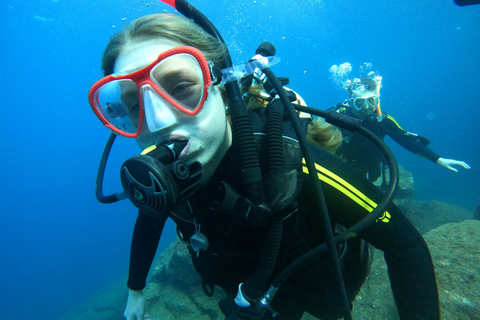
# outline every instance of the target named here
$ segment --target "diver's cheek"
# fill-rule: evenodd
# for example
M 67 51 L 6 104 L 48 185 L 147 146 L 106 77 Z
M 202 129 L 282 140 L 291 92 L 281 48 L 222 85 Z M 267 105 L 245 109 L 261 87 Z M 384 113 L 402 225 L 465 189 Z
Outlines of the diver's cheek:
M 218 154 L 223 154 L 221 149 L 225 149 L 225 141 L 228 136 L 227 131 L 227 126 L 226 117 L 215 117 L 213 116 L 201 122 L 197 122 L 196 125 L 192 124 L 188 127 L 189 133 L 189 143 L 191 147 L 188 157 L 194 157 L 203 164 L 211 162 L 212 158 L 218 157 Z
M 147 136 L 143 135 L 143 136 L 141 135 L 135 139 L 140 148 L 143 150 L 148 147 L 152 145 L 152 144 L 153 143 L 149 142 L 153 140 Z
M 153 133 L 149 131 L 149 130 L 145 124 L 142 128 L 142 130 L 140 134 L 136 139 L 137 144 L 139 145 L 142 150 L 143 150 L 157 143 L 162 140 L 161 138 L 167 133 L 163 131 L 161 131 Z

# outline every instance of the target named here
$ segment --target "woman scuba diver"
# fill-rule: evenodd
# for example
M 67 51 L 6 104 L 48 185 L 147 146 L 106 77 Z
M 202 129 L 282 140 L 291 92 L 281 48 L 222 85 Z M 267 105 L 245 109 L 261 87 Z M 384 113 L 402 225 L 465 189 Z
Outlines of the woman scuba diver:
M 145 315 L 143 289 L 166 219 L 170 218 L 176 223 L 179 236 L 188 246 L 195 267 L 201 276 L 205 292 L 211 296 L 216 285 L 225 291 L 227 297 L 219 304 L 227 319 L 300 319 L 305 311 L 321 319 L 350 318 L 351 303 L 368 273 L 370 264 L 366 241 L 384 252 L 399 314 L 402 319 L 439 319 L 439 305 L 433 266 L 428 248 L 422 237 L 391 201 L 395 190 L 392 185 L 386 198 L 379 190 L 344 163 L 318 146 L 322 139 L 309 137 L 316 145 L 306 143 L 306 136 L 319 131 L 309 118 L 298 118 L 289 101 L 296 102 L 295 93 L 287 93 L 269 69 L 275 59 L 259 55 L 241 66 L 233 66 L 223 39 L 209 21 L 186 1 L 178 0 L 169 3 L 187 17 L 162 13 L 139 18 L 111 38 L 104 52 L 102 66 L 105 76 L 92 87 L 89 93 L 90 105 L 101 122 L 116 134 L 135 139 L 144 152 L 124 162 L 121 169 L 121 180 L 124 191 L 108 197 L 102 194 L 103 171 L 114 137 L 110 139 L 101 162 L 97 184 L 97 197 L 102 202 L 109 203 L 128 197 L 139 209 L 132 241 L 128 282 L 129 294 L 124 316 L 129 320 L 143 319 Z M 248 111 L 237 80 L 256 73 L 256 80 L 269 97 L 254 92 L 246 99 L 261 99 L 263 107 Z M 268 77 L 271 88 L 261 78 L 262 73 Z M 391 159 L 395 177 L 395 160 Z M 335 236 L 335 230 L 346 230 Z

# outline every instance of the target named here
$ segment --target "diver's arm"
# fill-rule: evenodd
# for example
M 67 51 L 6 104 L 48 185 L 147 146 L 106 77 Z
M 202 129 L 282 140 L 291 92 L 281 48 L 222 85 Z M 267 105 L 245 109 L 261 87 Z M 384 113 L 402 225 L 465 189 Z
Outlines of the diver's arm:
M 389 136 L 395 141 L 408 150 L 433 162 L 438 164 L 442 167 L 451 171 L 458 172 L 458 171 L 454 166 L 462 167 L 466 169 L 472 168 L 465 162 L 452 159 L 448 159 L 441 157 L 429 148 L 427 146 L 429 142 L 426 138 L 404 131 L 391 116 L 387 115 L 382 122 Z
M 130 256 L 129 275 L 127 285 L 129 289 L 129 293 L 126 307 L 124 315 L 127 320 L 144 320 L 144 306 L 145 300 L 142 291 L 146 284 L 146 279 L 155 255 L 157 248 L 166 219 L 156 219 L 146 214 L 139 211 L 134 230 L 132 240 Z
M 384 112 L 384 116 L 381 124 L 385 129 L 388 135 L 396 142 L 403 147 L 411 152 L 429 160 L 435 163 L 439 160 L 440 156 L 426 146 L 431 142 L 428 139 L 406 131 L 401 128 L 394 118 Z
M 136 222 L 133 234 L 131 248 L 130 257 L 129 276 L 127 284 L 128 287 L 133 290 L 142 290 L 146 284 L 146 279 L 155 254 L 166 219 L 156 219 L 144 213 L 139 212 Z

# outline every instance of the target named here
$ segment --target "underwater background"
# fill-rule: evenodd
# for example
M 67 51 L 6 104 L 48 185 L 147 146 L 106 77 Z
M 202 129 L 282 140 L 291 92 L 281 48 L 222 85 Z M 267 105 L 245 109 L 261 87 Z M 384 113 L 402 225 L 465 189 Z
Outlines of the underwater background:
M 62 0 L 41 0 L 37 1 L 3 1 L 0 5 L 1 28 L 0 35 L 1 89 L 0 194 L 2 205 L 0 211 L 0 313 L 2 319 L 56 319 L 70 308 L 109 283 L 125 276 L 127 272 L 130 241 L 136 216 L 136 209 L 127 201 L 106 205 L 97 202 L 94 193 L 98 164 L 109 132 L 92 113 L 87 100 L 88 89 L 103 75 L 100 69 L 101 54 L 110 36 L 136 17 L 161 11 L 174 12 L 172 8 L 158 1 L 122 0 L 84 1 Z M 382 109 L 393 116 L 405 130 L 425 136 L 431 140 L 430 147 L 443 157 L 466 161 L 473 169 L 453 173 L 415 155 L 386 139 L 400 164 L 413 174 L 415 182 L 415 199 L 444 201 L 473 211 L 480 202 L 480 153 L 479 149 L 480 93 L 480 6 L 458 7 L 452 0 L 395 2 L 378 0 L 302 1 L 262 0 L 214 1 L 196 0 L 190 2 L 208 16 L 220 31 L 230 49 L 234 63 L 244 62 L 251 58 L 260 42 L 268 41 L 274 44 L 282 61 L 271 69 L 278 75 L 290 77 L 289 87 L 297 91 L 312 108 L 327 109 L 346 99 L 346 92 L 331 80 L 330 66 L 348 62 L 353 65 L 353 77 L 363 63 L 370 62 L 382 77 Z M 106 195 L 120 190 L 119 169 L 124 160 L 140 152 L 133 140 L 117 139 L 107 166 L 104 189 Z M 173 224 L 168 224 L 159 253 L 176 237 Z

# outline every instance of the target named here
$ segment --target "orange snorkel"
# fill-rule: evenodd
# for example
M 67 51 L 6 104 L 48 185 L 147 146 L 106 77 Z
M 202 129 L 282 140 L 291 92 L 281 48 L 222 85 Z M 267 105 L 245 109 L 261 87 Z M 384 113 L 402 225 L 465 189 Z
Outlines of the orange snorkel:
M 380 98 L 376 107 L 377 120 L 379 121 L 379 122 L 383 120 L 383 118 L 380 105 Z M 380 96 L 380 91 L 382 78 L 383 77 L 379 76 L 376 88 L 376 94 L 379 98 Z

